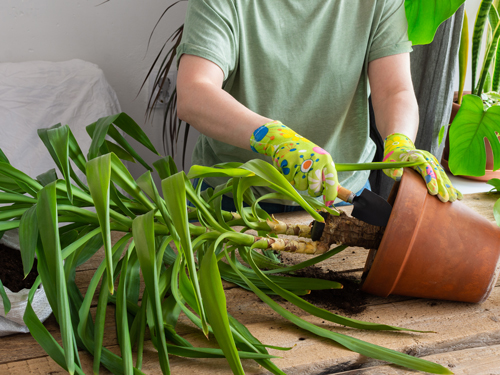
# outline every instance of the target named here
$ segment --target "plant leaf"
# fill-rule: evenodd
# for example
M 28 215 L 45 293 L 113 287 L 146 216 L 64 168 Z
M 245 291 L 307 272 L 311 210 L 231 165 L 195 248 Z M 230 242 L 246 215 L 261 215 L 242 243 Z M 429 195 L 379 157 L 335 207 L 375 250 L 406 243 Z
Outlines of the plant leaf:
M 113 280 L 112 251 L 110 227 L 110 211 L 109 206 L 110 202 L 111 154 L 107 154 L 87 161 L 87 179 L 91 195 L 94 203 L 100 226 L 101 226 L 107 264 L 108 282 L 109 293 L 113 294 L 114 290 Z
M 496 223 L 500 228 L 500 199 L 496 201 L 493 208 L 493 212 Z
M 492 149 L 494 158 L 494 164 L 493 169 L 496 170 L 500 168 L 500 142 L 496 134 L 500 132 L 500 106 L 494 106 L 484 110 L 482 99 L 475 95 L 464 95 L 462 105 L 450 128 L 450 147 L 449 166 L 452 173 L 456 175 L 482 176 L 485 174 L 486 158 L 486 153 L 484 143 L 484 138 L 488 139 Z
M 419 45 L 431 43 L 440 24 L 452 16 L 466 0 L 405 0 L 405 9 L 408 22 L 408 35 L 413 45 Z
M 35 204 L 25 212 L 21 218 L 19 229 L 19 238 L 20 250 L 22 259 L 24 276 L 27 276 L 33 267 L 37 243 L 38 241 L 38 235 L 37 206 Z
M 496 178 L 495 178 L 488 180 L 487 183 L 488 184 L 492 185 L 494 188 L 495 189 L 500 192 L 500 179 Z
M 46 255 L 49 269 L 55 277 L 55 286 L 57 293 L 57 319 L 60 326 L 67 370 L 72 375 L 75 371 L 75 363 L 77 354 L 74 349 L 74 340 L 69 303 L 59 239 L 56 198 L 56 183 L 55 182 L 46 186 L 38 193 L 39 197 L 36 209 L 37 218 L 43 250 Z
M 191 279 L 195 289 L 195 294 L 197 301 L 197 306 L 202 322 L 204 335 L 208 335 L 208 328 L 202 301 L 195 263 L 188 219 L 187 215 L 186 192 L 185 176 L 184 172 L 179 172 L 169 177 L 162 180 L 162 186 L 163 196 L 166 197 L 175 192 L 175 198 L 166 199 L 165 203 L 180 240 L 180 249 L 186 261 Z
M 70 176 L 69 148 L 69 127 L 70 126 L 66 125 L 61 127 L 56 127 L 48 129 L 46 133 L 49 141 L 57 158 L 58 163 L 56 163 L 64 177 L 66 183 L 68 199 L 72 202 L 73 198 Z
M 204 256 L 200 266 L 200 286 L 201 294 L 203 298 L 207 316 L 216 338 L 227 359 L 234 374 L 245 375 L 229 325 L 227 314 L 226 300 L 223 287 L 221 281 L 221 276 L 219 272 L 217 258 L 214 252 L 217 241 Z
M 146 287 L 153 310 L 152 310 L 154 321 L 155 332 L 158 340 L 157 347 L 159 355 L 160 366 L 164 374 L 170 374 L 167 345 L 165 339 L 163 320 L 163 315 L 161 307 L 160 297 L 158 287 L 158 279 L 156 263 L 154 225 L 154 211 L 151 211 L 146 214 L 138 216 L 134 219 L 132 226 L 132 231 L 136 247 L 137 254 L 141 267 Z
M 481 44 L 490 9 L 493 0 L 482 0 L 477 14 L 473 32 L 472 47 L 472 93 L 476 95 L 476 79 L 479 61 Z
M 2 281 L 0 279 L 0 295 L 2 298 L 3 306 L 5 315 L 7 315 L 9 312 L 11 308 L 11 304 L 9 299 L 4 288 Z
M 369 357 L 386 361 L 413 369 L 440 374 L 452 374 L 452 372 L 440 365 L 404 354 L 396 351 L 365 342 L 361 340 L 327 330 L 319 327 L 296 316 L 281 306 L 255 286 L 252 282 L 241 273 L 224 249 L 228 263 L 239 275 L 259 298 L 275 311 L 279 314 L 299 327 L 308 331 L 316 335 L 330 339 L 353 351 Z

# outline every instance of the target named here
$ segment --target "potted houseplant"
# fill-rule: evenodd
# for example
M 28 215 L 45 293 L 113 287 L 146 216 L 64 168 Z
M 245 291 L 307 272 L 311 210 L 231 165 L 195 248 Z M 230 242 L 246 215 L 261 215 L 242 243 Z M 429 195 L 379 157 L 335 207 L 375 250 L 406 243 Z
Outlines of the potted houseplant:
M 486 181 L 496 176 L 495 172 L 500 168 L 500 143 L 497 136 L 500 132 L 500 50 L 498 46 L 500 35 L 498 8 L 500 2 L 496 0 L 482 0 L 474 26 L 474 32 L 472 42 L 472 93 L 463 96 L 463 89 L 465 78 L 468 52 L 469 48 L 467 18 L 464 21 L 460 51 L 460 85 L 455 110 L 452 114 L 452 122 L 449 128 L 448 144 L 443 155 L 443 163 L 453 174 L 479 180 Z M 481 50 L 484 50 L 484 59 L 480 61 Z
M 98 373 L 101 364 L 115 374 L 141 374 L 142 355 L 146 329 L 150 331 L 151 339 L 159 354 L 159 363 L 163 373 L 170 373 L 168 354 L 192 357 L 226 357 L 234 374 L 243 374 L 240 358 L 252 358 L 273 374 L 284 374 L 273 363 L 265 347 L 233 317 L 228 315 L 221 278 L 226 278 L 254 292 L 275 311 L 298 326 L 362 354 L 421 371 L 444 374 L 452 372 L 442 366 L 339 334 L 312 324 L 290 313 L 267 295 L 277 294 L 309 313 L 329 321 L 356 328 L 382 330 L 405 330 L 397 327 L 348 319 L 318 308 L 300 298 L 307 290 L 339 287 L 337 283 L 320 280 L 263 274 L 261 268 L 271 269 L 275 273 L 285 273 L 319 262 L 342 250 L 342 246 L 294 267 L 283 268 L 272 252 L 258 253 L 256 249 L 289 249 L 314 252 L 316 243 L 289 242 L 273 237 L 272 218 L 260 209 L 249 189 L 254 184 L 265 184 L 274 189 L 273 198 L 293 199 L 316 219 L 324 220 L 315 210 L 322 207 L 315 200 L 300 196 L 273 166 L 259 160 L 240 165 L 229 164 L 212 168 L 194 166 L 188 176 L 178 171 L 171 158 L 160 158 L 153 166 L 162 179 L 162 193 L 157 190 L 152 178 L 153 168 L 145 163 L 117 130 L 119 128 L 157 155 L 156 151 L 140 127 L 124 113 L 100 119 L 87 127 L 92 143 L 87 157 L 83 154 L 69 127 L 57 125 L 38 131 L 63 178 L 59 180 L 53 169 L 35 180 L 14 167 L 5 159 L 0 160 L 0 198 L 10 205 L 2 211 L 1 231 L 22 227 L 25 235 L 21 248 L 26 265 L 37 255 L 38 277 L 30 292 L 24 320 L 34 338 L 58 364 L 70 373 L 83 374 L 78 357 L 78 347 L 94 355 L 94 373 Z M 54 339 L 37 317 L 32 308 L 33 293 L 41 282 L 61 330 L 62 346 Z M 176 332 L 176 321 L 182 311 L 206 336 L 214 334 L 220 349 L 194 347 Z M 104 244 L 105 258 L 95 272 L 83 296 L 75 283 L 75 268 L 90 258 Z M 116 326 L 121 355 L 117 355 L 103 347 L 105 315 L 108 302 L 116 305 Z M 187 177 L 204 177 L 216 174 L 232 177 L 228 183 L 202 193 L 191 186 Z M 229 190 L 233 192 L 238 213 L 223 212 L 220 207 L 221 194 Z M 121 159 L 143 162 L 147 171 L 134 181 Z M 100 280 L 101 284 L 95 319 L 89 313 Z M 236 231 L 233 226 L 244 226 L 259 231 L 259 237 Z M 75 177 L 74 165 L 87 175 L 87 185 Z M 137 287 L 142 273 L 146 288 L 141 299 Z M 124 235 L 113 245 L 110 231 L 121 231 Z M 371 165 L 339 165 L 340 169 L 365 168 Z M 137 361 L 132 360 L 132 347 L 137 344 Z M 195 209 L 187 211 L 186 198 L 194 204 Z M 191 224 L 189 219 L 199 219 L 201 226 Z M 412 163 L 395 163 L 390 167 L 407 166 Z M 236 249 L 247 264 L 235 256 Z M 173 241 L 178 253 L 169 246 Z M 243 207 L 244 200 L 250 207 Z

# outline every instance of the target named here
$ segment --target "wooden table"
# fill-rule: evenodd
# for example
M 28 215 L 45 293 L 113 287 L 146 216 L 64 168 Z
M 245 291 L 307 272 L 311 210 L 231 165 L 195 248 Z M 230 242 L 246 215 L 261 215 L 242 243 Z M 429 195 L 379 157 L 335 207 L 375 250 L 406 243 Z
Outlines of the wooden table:
M 428 330 L 437 332 L 429 334 L 362 331 L 337 326 L 300 312 L 295 306 L 284 303 L 290 310 L 310 321 L 337 332 L 345 333 L 363 340 L 434 361 L 448 367 L 457 374 L 487 375 L 500 373 L 500 286 L 498 282 L 489 299 L 481 305 L 400 297 L 381 298 L 370 297 L 365 311 L 354 316 L 356 319 L 391 324 L 419 330 Z M 270 350 L 271 354 L 283 356 L 273 361 L 288 374 L 313 375 L 341 374 L 350 375 L 409 374 L 413 372 L 370 359 L 345 349 L 328 340 L 316 337 L 296 327 L 271 310 L 253 294 L 231 284 L 225 283 L 228 311 L 248 327 L 251 332 L 265 344 L 294 348 L 288 352 Z M 65 374 L 63 370 L 51 360 L 29 334 L 18 334 L 0 339 L 0 375 L 51 374 Z M 225 359 L 188 359 L 170 356 L 172 374 L 232 374 Z M 325 262 L 321 266 L 352 274 L 360 274 L 368 251 L 358 248 L 350 248 Z M 492 207 L 499 195 L 482 193 L 465 196 L 464 202 L 493 222 Z M 209 342 L 192 326 L 185 316 L 181 315 L 177 331 L 196 346 L 213 346 L 214 342 Z M 102 251 L 77 270 L 77 282 L 83 292 L 103 256 Z M 110 350 L 119 353 L 114 326 L 114 308 L 110 305 L 108 310 L 104 343 Z M 151 343 L 147 341 L 143 369 L 146 374 L 161 374 L 156 353 Z M 311 218 L 305 213 L 279 215 L 288 222 L 307 223 Z M 267 370 L 260 368 L 254 361 L 242 360 L 247 374 L 266 374 Z M 87 353 L 79 351 L 85 374 L 92 374 L 92 359 Z M 44 324 L 56 338 L 61 338 L 55 320 L 52 315 Z M 306 256 L 294 255 L 296 262 Z M 91 311 L 95 312 L 96 298 Z M 110 373 L 102 368 L 101 374 Z

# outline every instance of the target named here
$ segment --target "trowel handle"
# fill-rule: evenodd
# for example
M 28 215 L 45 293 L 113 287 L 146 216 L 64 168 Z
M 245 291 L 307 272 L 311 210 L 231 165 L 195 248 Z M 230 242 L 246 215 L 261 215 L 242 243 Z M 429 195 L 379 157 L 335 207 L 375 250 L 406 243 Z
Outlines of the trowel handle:
M 345 202 L 352 203 L 355 196 L 355 194 L 351 191 L 341 186 L 339 186 L 338 191 L 338 198 L 344 201 Z

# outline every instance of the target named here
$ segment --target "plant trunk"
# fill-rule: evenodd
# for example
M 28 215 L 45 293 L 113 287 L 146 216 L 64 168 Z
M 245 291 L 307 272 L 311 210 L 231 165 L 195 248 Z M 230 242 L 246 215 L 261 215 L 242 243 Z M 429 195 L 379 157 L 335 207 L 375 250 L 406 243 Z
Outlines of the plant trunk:
M 386 228 L 384 227 L 375 226 L 364 222 L 353 217 L 348 216 L 345 212 L 341 211 L 340 216 L 328 215 L 325 220 L 325 227 L 320 242 L 328 245 L 329 246 L 333 244 L 361 247 L 368 249 L 378 249 Z
M 268 244 L 272 250 L 313 254 L 321 254 L 329 250 L 332 245 L 343 245 L 361 247 L 368 249 L 378 249 L 386 227 L 381 227 L 368 224 L 353 217 L 348 216 L 345 212 L 341 211 L 339 216 L 327 215 L 325 221 L 325 226 L 322 236 L 320 240 L 310 242 L 293 240 L 284 238 L 276 239 L 267 238 Z M 274 233 L 279 234 L 293 235 L 301 237 L 310 238 L 313 221 L 309 226 L 303 225 L 292 225 L 275 220 L 267 222 Z

